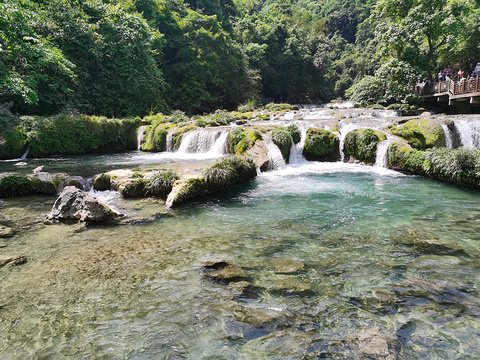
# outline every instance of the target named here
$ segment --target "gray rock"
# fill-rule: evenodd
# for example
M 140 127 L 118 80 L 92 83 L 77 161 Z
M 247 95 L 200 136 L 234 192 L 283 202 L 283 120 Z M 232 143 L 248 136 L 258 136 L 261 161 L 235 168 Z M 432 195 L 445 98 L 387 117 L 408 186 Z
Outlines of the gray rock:
M 1 225 L 0 226 L 0 238 L 9 238 L 13 236 L 15 234 L 15 230 L 11 228 Z
M 8 264 L 10 264 L 12 266 L 16 266 L 22 264 L 26 262 L 26 257 L 21 255 L 0 255 L 0 267 L 2 267 Z
M 256 166 L 261 172 L 265 172 L 268 171 L 270 160 L 269 156 L 268 155 L 268 150 L 265 142 L 263 140 L 261 141 L 257 141 L 253 147 L 247 151 L 247 155 L 253 158 L 254 161 Z
M 50 213 L 47 217 L 47 220 L 52 221 L 61 221 L 74 222 L 78 221 L 88 223 L 110 223 L 115 222 L 125 215 L 115 212 L 97 199 L 89 195 L 83 191 L 73 186 L 66 186 L 54 204 Z
M 357 333 L 357 339 L 360 352 L 360 358 L 365 359 L 371 359 L 394 360 L 406 359 L 404 355 L 401 343 L 396 338 L 396 337 L 385 330 L 378 327 L 373 327 L 369 328 L 364 328 Z
M 79 176 L 70 176 L 65 179 L 64 184 L 65 188 L 71 186 L 73 186 L 81 190 L 88 190 L 88 186 L 87 182 L 83 177 Z

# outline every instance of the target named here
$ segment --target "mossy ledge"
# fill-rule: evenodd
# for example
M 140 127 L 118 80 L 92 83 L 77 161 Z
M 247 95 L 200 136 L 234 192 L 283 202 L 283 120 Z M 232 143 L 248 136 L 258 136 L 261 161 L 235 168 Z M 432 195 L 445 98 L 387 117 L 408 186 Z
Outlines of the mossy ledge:
M 459 185 L 474 188 L 480 188 L 480 150 L 461 148 L 457 149 L 439 148 L 431 149 L 424 151 L 410 148 L 397 143 L 394 143 L 389 146 L 388 153 L 388 159 L 389 167 L 397 170 L 410 172 Z
M 203 170 L 203 176 L 186 179 L 176 182 L 166 201 L 166 207 L 171 208 L 175 207 L 193 198 L 218 192 L 247 181 L 253 178 L 257 175 L 256 167 L 253 160 L 238 156 L 232 156 L 223 159 L 208 167 Z
M 340 150 L 339 146 L 340 142 L 337 136 L 328 130 L 324 130 L 311 128 L 307 130 L 303 154 L 306 159 L 310 161 L 336 161 L 340 160 Z

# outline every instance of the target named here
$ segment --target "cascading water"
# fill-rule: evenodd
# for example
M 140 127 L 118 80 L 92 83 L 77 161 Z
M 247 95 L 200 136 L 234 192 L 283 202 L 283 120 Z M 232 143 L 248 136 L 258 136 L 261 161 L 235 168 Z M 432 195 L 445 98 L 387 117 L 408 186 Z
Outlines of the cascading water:
M 222 154 L 224 153 L 225 142 L 228 135 L 228 131 L 224 129 L 219 130 L 215 129 L 215 130 L 198 129 L 185 134 L 182 138 L 178 153 L 182 154 L 191 153 L 208 153 L 214 149 Z
M 292 144 L 289 161 L 290 164 L 296 164 L 305 162 L 306 160 L 303 155 L 303 151 L 305 143 L 307 130 L 307 127 L 302 124 L 297 124 L 301 132 L 301 135 L 300 142 L 296 144 Z
M 282 154 L 280 150 L 269 138 L 265 137 L 265 142 L 267 147 L 269 159 L 270 159 L 269 163 L 268 170 L 273 170 L 280 169 L 286 166 L 286 164 Z
M 139 127 L 137 131 L 137 150 L 141 150 L 142 143 L 144 135 L 144 132 L 147 126 L 145 125 L 143 125 Z
M 445 136 L 445 144 L 446 148 L 450 148 L 450 150 L 453 146 L 451 133 L 446 124 L 442 122 L 440 122 L 440 124 L 444 132 Z
M 341 162 L 344 162 L 345 158 L 344 148 L 344 144 L 345 138 L 348 133 L 352 131 L 360 128 L 360 126 L 356 123 L 351 123 L 344 125 L 340 130 L 340 132 L 334 132 L 338 135 L 340 142 L 339 146 L 340 150 Z
M 375 166 L 378 167 L 387 168 L 388 164 L 388 149 L 390 145 L 393 141 L 393 139 L 388 139 L 387 137 L 387 139 L 383 141 L 377 145 L 376 157 Z
M 173 135 L 177 128 L 176 126 L 174 127 L 168 131 L 166 142 L 166 151 L 168 152 L 172 152 L 173 150 Z
M 28 145 L 27 149 L 24 154 L 20 157 L 21 160 L 25 160 L 27 157 L 30 150 L 30 145 Z
M 480 120 L 473 121 L 455 120 L 454 124 L 460 137 L 461 144 L 463 147 L 472 149 L 475 148 L 480 148 Z

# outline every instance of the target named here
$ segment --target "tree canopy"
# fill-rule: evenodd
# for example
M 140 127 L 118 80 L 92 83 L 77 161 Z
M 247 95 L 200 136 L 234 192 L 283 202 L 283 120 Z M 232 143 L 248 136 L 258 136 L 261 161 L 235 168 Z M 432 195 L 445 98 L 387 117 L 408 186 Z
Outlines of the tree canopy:
M 386 102 L 407 102 L 411 99 L 407 84 L 419 77 L 433 76 L 442 67 L 452 67 L 467 70 L 480 60 L 480 0 L 327 0 L 322 2 L 310 0 L 5 0 L 0 5 L 0 105 L 20 114 L 52 114 L 73 109 L 81 113 L 114 116 L 140 116 L 153 112 L 167 112 L 177 109 L 190 113 L 210 112 L 218 108 L 233 109 L 247 101 L 261 103 L 273 102 L 318 103 L 345 96 L 347 90 L 365 78 L 364 84 L 377 87 L 370 98 Z M 355 89 L 350 89 L 346 95 L 352 95 Z

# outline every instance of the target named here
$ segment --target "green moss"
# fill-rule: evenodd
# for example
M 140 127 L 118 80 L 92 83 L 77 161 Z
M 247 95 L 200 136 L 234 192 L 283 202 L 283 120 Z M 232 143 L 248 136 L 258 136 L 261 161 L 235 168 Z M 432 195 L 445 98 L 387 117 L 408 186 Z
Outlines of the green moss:
M 207 194 L 207 186 L 204 178 L 192 178 L 188 179 L 186 184 L 175 197 L 175 203 L 177 204 L 193 198 Z
M 291 110 L 298 109 L 291 105 L 286 103 L 280 103 L 278 104 L 274 103 L 270 103 L 266 105 L 265 105 L 264 109 L 267 111 L 282 112 L 290 111 Z
M 403 138 L 414 148 L 421 149 L 436 147 L 445 147 L 445 134 L 440 124 L 436 121 L 432 119 L 424 119 L 418 120 L 411 120 L 407 122 L 400 127 L 392 131 L 392 134 Z
M 101 173 L 103 174 L 96 175 L 93 179 L 93 186 L 95 190 L 99 191 L 103 191 L 110 190 L 111 186 L 111 177 L 109 174 Z
M 278 146 L 286 163 L 288 163 L 290 155 L 290 152 L 293 141 L 291 134 L 289 130 L 285 128 L 279 128 L 273 131 L 272 132 L 272 140 L 274 144 Z
M 241 141 L 245 139 L 247 135 L 244 129 L 245 128 L 236 127 L 229 131 L 227 138 L 228 149 L 231 154 L 237 154 L 237 146 Z M 244 147 L 245 146 L 241 145 L 240 149 Z
M 172 136 L 172 142 L 173 150 L 177 150 L 180 146 L 183 135 L 188 132 L 194 130 L 198 128 L 196 125 L 190 125 L 186 124 L 185 126 L 182 126 L 176 129 Z
M 331 132 L 326 130 L 316 129 L 308 129 L 307 132 L 303 153 L 306 159 L 312 161 L 337 161 L 340 159 L 339 140 L 336 135 Z
M 147 181 L 148 180 L 146 180 L 142 178 L 138 178 L 136 179 L 128 182 L 119 187 L 119 191 L 122 196 L 126 198 L 136 197 L 140 197 L 145 196 Z
M 393 135 L 400 137 L 407 141 L 408 144 L 414 148 L 421 150 L 424 150 L 426 147 L 426 141 L 424 136 L 418 129 L 404 128 L 397 128 L 399 129 L 394 129 L 391 131 Z
M 345 154 L 358 160 L 371 164 L 375 163 L 377 146 L 379 142 L 383 141 L 386 137 L 384 133 L 371 129 L 360 129 L 349 132 L 346 136 L 344 148 Z
M 28 195 L 33 193 L 34 191 L 32 180 L 26 176 L 22 175 L 8 175 L 0 178 L 0 197 L 11 197 Z

